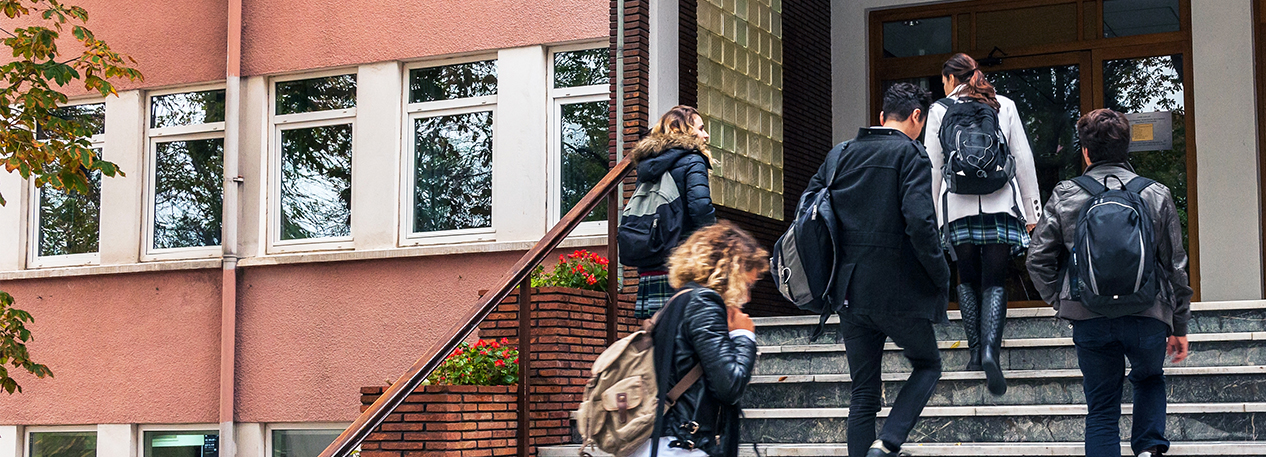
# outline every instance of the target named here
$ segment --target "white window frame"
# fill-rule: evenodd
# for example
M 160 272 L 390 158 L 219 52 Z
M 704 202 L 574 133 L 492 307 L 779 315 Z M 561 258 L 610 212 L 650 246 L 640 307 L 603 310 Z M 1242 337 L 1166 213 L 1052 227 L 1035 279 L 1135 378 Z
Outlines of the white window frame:
M 403 247 L 411 246 L 494 241 L 496 233 L 496 210 L 492 213 L 489 227 L 428 232 L 414 232 L 413 227 L 415 207 L 413 203 L 416 189 L 415 174 L 415 164 L 416 139 L 414 124 L 416 120 L 441 116 L 491 111 L 492 119 L 493 168 L 492 191 L 494 205 L 498 191 L 495 161 L 499 140 L 496 134 L 498 118 L 498 95 L 493 95 L 415 103 L 409 103 L 411 70 L 493 60 L 497 62 L 498 74 L 501 69 L 497 55 L 481 55 L 413 63 L 404 66 L 402 99 L 405 104 L 402 135 L 401 172 L 400 227 L 399 245 Z
M 549 227 L 555 226 L 562 218 L 561 203 L 562 186 L 561 111 L 563 105 L 601 101 L 610 102 L 609 85 L 595 85 L 560 88 L 555 88 L 555 55 L 559 53 L 596 49 L 606 49 L 606 43 L 593 42 L 552 48 L 548 54 L 547 72 L 548 97 L 550 101 L 547 171 L 547 210 Z M 594 236 L 607 235 L 607 220 L 582 222 L 577 225 L 570 236 Z M 620 208 L 608 208 L 608 211 L 618 211 Z
M 352 150 L 354 155 L 356 148 L 356 107 L 350 108 L 282 115 L 276 115 L 276 87 L 278 83 L 291 81 L 349 75 L 357 76 L 357 68 L 344 68 L 333 70 L 276 77 L 269 80 L 267 109 L 269 126 L 269 168 L 268 205 L 263 205 L 268 235 L 267 254 L 325 250 L 348 250 L 354 248 L 354 238 L 349 226 L 349 236 L 287 240 L 281 240 L 281 196 L 282 164 L 281 137 L 283 131 L 337 125 L 350 125 L 352 129 Z M 358 76 L 357 87 L 358 94 L 360 81 Z
M 176 94 L 221 90 L 225 90 L 224 85 L 214 85 L 155 91 L 146 94 L 143 120 L 146 134 L 145 207 L 143 211 L 143 240 L 141 261 L 147 261 L 220 257 L 223 252 L 222 245 L 181 248 L 170 248 L 158 249 L 153 247 L 156 195 L 157 143 L 225 138 L 224 131 L 226 127 L 224 121 L 192 125 L 157 128 L 151 126 L 152 109 L 154 97 Z M 225 232 L 222 219 L 221 233 Z M 221 193 L 222 203 L 224 194 L 222 185 Z
M 39 255 L 40 233 L 40 203 L 42 196 L 42 189 L 35 185 L 35 179 L 28 179 L 31 198 L 31 207 L 28 216 L 28 268 L 48 268 L 90 265 L 96 265 L 100 263 L 101 240 L 100 219 L 105 212 L 99 203 L 98 226 L 98 247 L 97 252 L 76 254 L 45 256 Z M 89 137 L 90 149 L 104 150 L 107 136 L 103 133 Z M 77 100 L 61 105 L 65 107 L 106 103 L 106 99 L 97 98 L 93 99 Z
M 31 442 L 31 435 L 34 433 L 46 433 L 91 432 L 97 434 L 98 441 L 100 438 L 98 428 L 95 424 L 92 425 L 54 426 L 27 426 L 22 428 L 21 435 L 22 440 L 20 444 L 22 457 L 32 457 L 30 448 Z
M 136 438 L 136 457 L 145 457 L 145 433 L 150 432 L 178 432 L 201 431 L 212 431 L 219 436 L 220 434 L 220 429 L 219 425 L 213 424 L 169 424 L 165 425 L 141 425 L 137 427 Z M 222 435 L 218 441 L 218 450 L 223 449 L 225 445 Z
M 266 425 L 265 430 L 265 450 L 264 457 L 271 457 L 274 452 L 273 432 L 278 431 L 301 430 L 323 430 L 342 431 L 349 427 L 352 423 L 348 422 L 346 423 L 271 423 Z M 354 449 L 359 450 L 359 445 Z

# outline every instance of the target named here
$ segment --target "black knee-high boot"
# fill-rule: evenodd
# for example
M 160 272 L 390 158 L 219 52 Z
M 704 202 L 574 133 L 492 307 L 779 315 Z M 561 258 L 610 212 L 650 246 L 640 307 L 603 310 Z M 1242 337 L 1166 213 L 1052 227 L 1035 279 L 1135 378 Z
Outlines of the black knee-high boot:
M 987 386 L 992 395 L 1003 395 L 1007 389 L 1007 384 L 1000 368 L 1000 350 L 1005 322 L 1007 305 L 1005 289 L 1001 287 L 989 287 L 981 291 L 981 357 L 982 367 L 987 377 Z
M 980 347 L 981 326 L 980 321 L 980 295 L 971 284 L 963 283 L 957 287 L 959 306 L 970 354 L 970 359 L 965 370 L 970 371 L 982 371 Z

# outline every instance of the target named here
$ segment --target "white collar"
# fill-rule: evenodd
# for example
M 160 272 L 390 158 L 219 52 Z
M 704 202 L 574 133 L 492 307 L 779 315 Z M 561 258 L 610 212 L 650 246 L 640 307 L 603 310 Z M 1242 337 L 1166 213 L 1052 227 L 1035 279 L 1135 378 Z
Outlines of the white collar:
M 952 97 L 958 95 L 966 86 L 966 84 L 961 84 L 957 86 L 956 86 L 954 90 L 949 94 L 947 94 L 947 97 Z

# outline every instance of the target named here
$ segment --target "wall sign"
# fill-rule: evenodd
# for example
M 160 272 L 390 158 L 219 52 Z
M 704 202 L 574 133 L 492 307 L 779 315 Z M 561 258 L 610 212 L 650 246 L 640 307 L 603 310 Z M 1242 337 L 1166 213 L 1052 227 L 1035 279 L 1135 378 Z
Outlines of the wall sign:
M 1131 131 L 1131 141 L 1129 147 L 1129 152 L 1144 151 L 1162 151 L 1172 149 L 1173 138 L 1172 117 L 1170 110 L 1144 113 L 1129 113 L 1125 114 L 1130 123 Z

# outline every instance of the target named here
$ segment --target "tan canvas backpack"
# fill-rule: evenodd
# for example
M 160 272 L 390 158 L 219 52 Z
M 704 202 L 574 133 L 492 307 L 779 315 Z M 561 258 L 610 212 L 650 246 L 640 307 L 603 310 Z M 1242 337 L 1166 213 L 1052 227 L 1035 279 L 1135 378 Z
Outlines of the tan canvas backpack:
M 657 401 L 659 392 L 654 364 L 653 328 L 658 317 L 663 315 L 683 295 L 692 289 L 684 289 L 672 297 L 664 308 L 644 325 L 644 329 L 617 341 L 602 353 L 593 365 L 591 378 L 586 386 L 578 414 L 578 428 L 582 437 L 581 456 L 590 456 L 585 449 L 595 447 L 618 457 L 630 456 L 640 445 L 651 437 L 657 417 Z M 685 391 L 702 376 L 702 369 L 697 365 L 666 394 L 665 409 L 670 408 Z

